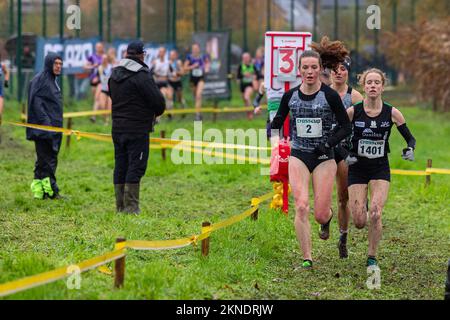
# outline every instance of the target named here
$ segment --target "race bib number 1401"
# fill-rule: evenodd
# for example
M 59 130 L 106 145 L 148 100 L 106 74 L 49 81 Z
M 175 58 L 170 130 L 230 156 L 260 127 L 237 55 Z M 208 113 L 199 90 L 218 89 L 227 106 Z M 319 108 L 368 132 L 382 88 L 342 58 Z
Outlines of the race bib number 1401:
M 382 158 L 385 154 L 385 141 L 381 140 L 382 141 L 364 140 L 359 140 L 358 153 L 359 156 L 371 159 Z

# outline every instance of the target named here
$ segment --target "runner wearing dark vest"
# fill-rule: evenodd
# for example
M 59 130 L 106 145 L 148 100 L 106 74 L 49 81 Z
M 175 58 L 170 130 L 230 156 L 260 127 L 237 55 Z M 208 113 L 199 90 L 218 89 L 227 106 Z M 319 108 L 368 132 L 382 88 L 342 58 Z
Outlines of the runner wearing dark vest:
M 334 158 L 334 147 L 341 141 L 351 134 L 351 124 L 338 93 L 321 82 L 319 77 L 324 65 L 331 65 L 332 69 L 337 68 L 339 62 L 343 62 L 345 57 L 348 53 L 340 42 L 331 42 L 325 41 L 319 50 L 323 53 L 324 61 L 318 52 L 312 51 L 305 51 L 300 58 L 300 71 L 303 81 L 302 85 L 291 90 L 284 94 L 278 112 L 271 125 L 272 129 L 281 129 L 288 114 L 291 113 L 291 131 L 292 151 L 289 163 L 289 177 L 295 201 L 295 225 L 297 237 L 303 254 L 303 260 L 302 268 L 312 269 L 312 254 L 309 198 L 309 186 L 312 175 L 314 198 L 314 215 L 317 222 L 322 225 L 320 235 L 322 239 L 327 239 L 329 235 L 329 226 L 332 218 L 331 205 L 333 186 L 337 168 Z M 337 120 L 338 128 L 333 131 L 333 122 Z M 326 48 L 339 48 L 331 54 Z M 271 133 L 276 135 L 276 131 Z
M 405 119 L 400 111 L 382 100 L 382 93 L 387 80 L 384 73 L 377 69 L 371 69 L 361 74 L 360 83 L 364 89 L 366 96 L 363 101 L 348 109 L 348 115 L 353 124 L 352 153 L 356 154 L 357 163 L 350 165 L 348 178 L 350 205 L 355 226 L 359 229 L 365 228 L 368 219 L 370 220 L 369 231 L 369 245 L 367 266 L 374 266 L 378 264 L 376 257 L 378 247 L 382 234 L 382 212 L 388 196 L 391 176 L 388 155 L 390 151 L 389 142 L 392 127 L 396 125 L 399 131 L 407 143 L 407 147 L 403 151 L 402 158 L 413 162 L 416 141 L 407 127 Z M 366 205 L 368 197 L 370 191 L 370 209 L 368 215 Z
M 338 245 L 340 258 L 348 258 L 347 242 L 348 230 L 350 216 L 350 209 L 348 205 L 348 165 L 345 158 L 344 159 L 345 153 L 341 152 L 342 148 L 350 149 L 350 144 L 351 136 L 342 142 L 335 149 L 335 158 L 338 168 L 336 178 L 338 205 L 338 218 L 340 230 L 340 237 Z M 345 108 L 348 109 L 353 105 L 363 100 L 363 96 L 357 91 L 348 85 L 348 81 L 351 63 L 349 56 L 336 70 L 331 70 L 331 79 L 332 83 L 331 88 L 337 91 L 341 98 Z

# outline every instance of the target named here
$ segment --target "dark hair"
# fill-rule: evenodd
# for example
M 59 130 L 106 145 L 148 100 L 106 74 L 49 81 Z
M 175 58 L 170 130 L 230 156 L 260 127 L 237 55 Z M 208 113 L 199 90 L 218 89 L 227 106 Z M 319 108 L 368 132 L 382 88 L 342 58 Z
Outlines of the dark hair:
M 321 39 L 320 43 L 312 43 L 311 48 L 314 50 L 308 50 L 303 53 L 300 58 L 300 65 L 302 59 L 308 57 L 313 57 L 318 58 L 320 63 L 324 69 L 336 70 L 342 62 L 343 64 L 350 53 L 341 41 L 332 41 L 326 36 Z
M 320 54 L 315 51 L 311 50 L 305 50 L 300 57 L 299 62 L 300 66 L 301 65 L 302 59 L 305 58 L 310 58 L 308 57 L 317 58 L 319 60 L 319 64 L 322 65 L 322 60 Z

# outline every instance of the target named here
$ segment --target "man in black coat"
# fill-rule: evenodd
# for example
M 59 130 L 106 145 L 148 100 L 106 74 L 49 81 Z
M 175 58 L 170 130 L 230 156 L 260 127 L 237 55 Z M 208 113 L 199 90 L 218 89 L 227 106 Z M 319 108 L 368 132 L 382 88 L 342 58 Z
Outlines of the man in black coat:
M 63 127 L 63 106 L 61 90 L 57 83 L 57 77 L 61 74 L 63 63 L 62 58 L 55 53 L 51 52 L 45 57 L 45 63 L 44 70 L 35 76 L 31 81 L 28 88 L 28 123 L 33 124 L 56 127 Z M 31 185 L 31 189 L 35 199 L 55 198 L 59 198 L 59 189 L 57 185 L 55 175 L 57 167 L 58 157 L 62 139 L 62 134 L 42 130 L 27 128 L 26 134 L 27 140 L 34 141 L 37 155 L 37 160 L 35 164 L 34 179 Z
M 156 118 L 164 113 L 165 107 L 165 101 L 154 81 L 149 68 L 143 61 L 145 56 L 144 45 L 140 40 L 129 44 L 127 51 L 127 55 L 113 71 L 109 81 L 109 87 L 112 100 L 112 134 L 115 150 L 115 159 L 114 180 L 117 212 L 140 214 L 139 201 L 140 179 L 145 175 L 149 153 L 149 140 Z

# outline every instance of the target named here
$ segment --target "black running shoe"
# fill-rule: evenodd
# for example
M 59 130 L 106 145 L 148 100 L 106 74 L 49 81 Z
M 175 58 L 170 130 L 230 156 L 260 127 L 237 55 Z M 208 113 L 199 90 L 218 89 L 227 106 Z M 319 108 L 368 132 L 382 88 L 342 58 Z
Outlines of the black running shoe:
M 340 238 L 338 243 L 339 255 L 341 259 L 345 259 L 348 258 L 347 241 L 347 234 L 341 234 Z
M 332 214 L 332 215 L 328 223 L 321 225 L 319 235 L 320 239 L 324 240 L 328 240 L 330 236 L 330 225 L 334 215 L 333 211 Z

